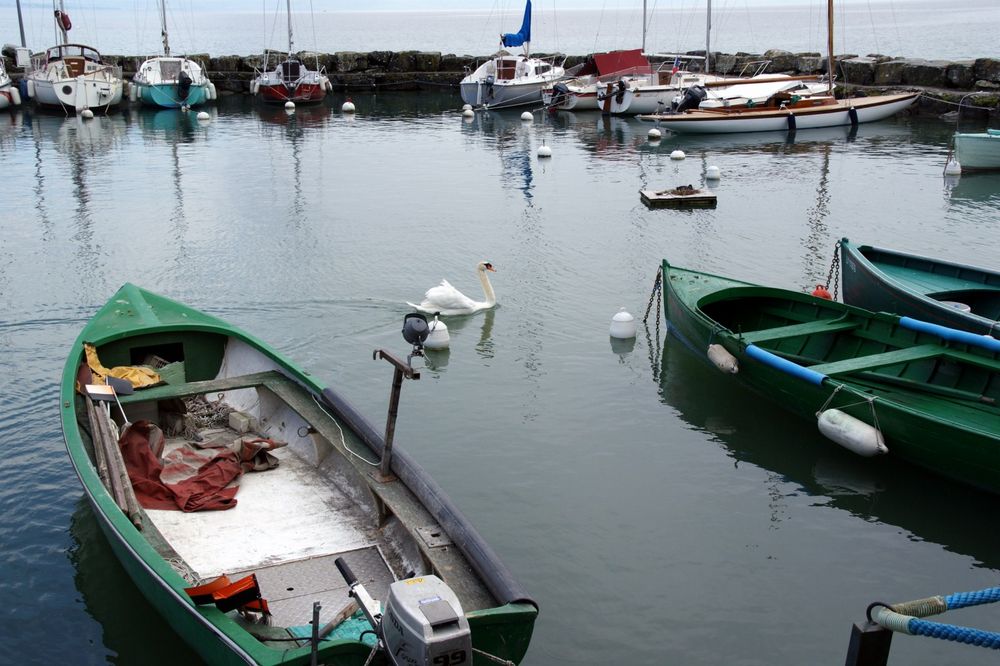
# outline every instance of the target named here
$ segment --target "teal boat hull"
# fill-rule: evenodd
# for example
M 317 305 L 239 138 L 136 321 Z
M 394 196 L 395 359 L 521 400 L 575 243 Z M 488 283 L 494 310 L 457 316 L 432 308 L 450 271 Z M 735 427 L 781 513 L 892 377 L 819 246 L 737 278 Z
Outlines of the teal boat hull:
M 180 108 L 184 106 L 193 107 L 201 105 L 209 100 L 209 90 L 207 85 L 192 85 L 189 90 L 187 100 L 181 101 L 177 90 L 177 84 L 132 84 L 138 86 L 137 97 L 144 106 L 156 108 Z

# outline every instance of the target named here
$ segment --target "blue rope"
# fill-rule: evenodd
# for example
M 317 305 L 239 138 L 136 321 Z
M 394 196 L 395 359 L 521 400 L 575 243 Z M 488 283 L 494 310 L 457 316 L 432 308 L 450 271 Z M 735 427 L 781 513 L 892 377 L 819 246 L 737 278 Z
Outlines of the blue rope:
M 913 618 L 909 622 L 907 627 L 910 634 L 926 636 L 959 642 L 992 649 L 1000 649 L 1000 633 L 980 630 Z
M 978 605 L 1000 601 L 1000 587 L 995 587 L 971 592 L 955 593 L 944 597 L 949 610 L 954 609 Z

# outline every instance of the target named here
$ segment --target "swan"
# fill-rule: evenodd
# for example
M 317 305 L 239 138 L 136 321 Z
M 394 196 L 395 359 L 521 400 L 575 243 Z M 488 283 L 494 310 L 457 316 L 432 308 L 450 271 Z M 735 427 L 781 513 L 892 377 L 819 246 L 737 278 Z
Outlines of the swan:
M 485 296 L 485 301 L 475 301 L 461 293 L 446 280 L 442 279 L 440 284 L 427 290 L 421 303 L 417 304 L 407 302 L 408 305 L 419 311 L 429 314 L 452 315 L 460 315 L 471 314 L 493 308 L 496 304 L 495 294 L 486 272 L 497 272 L 489 261 L 480 261 L 476 268 Z

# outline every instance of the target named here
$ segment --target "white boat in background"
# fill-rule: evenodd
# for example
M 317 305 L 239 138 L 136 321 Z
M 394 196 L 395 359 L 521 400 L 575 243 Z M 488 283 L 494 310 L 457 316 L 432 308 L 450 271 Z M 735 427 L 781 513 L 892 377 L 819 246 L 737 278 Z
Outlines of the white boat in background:
M 18 88 L 13 83 L 4 66 L 3 58 L 0 58 L 0 109 L 4 109 L 13 106 L 19 106 L 21 103 L 21 97 Z
M 501 35 L 501 44 L 503 48 L 524 47 L 523 55 L 516 56 L 505 50 L 499 51 L 462 79 L 460 89 L 463 101 L 475 107 L 495 109 L 540 103 L 542 99 L 542 90 L 551 83 L 564 77 L 565 71 L 561 62 L 557 65 L 554 59 L 533 58 L 530 54 L 531 0 L 527 0 L 520 32 Z
M 187 108 L 200 105 L 217 97 L 216 89 L 197 62 L 185 57 L 171 56 L 168 35 L 166 13 L 166 0 L 159 0 L 160 13 L 164 55 L 145 60 L 135 73 L 130 94 L 132 101 L 141 101 L 143 105 L 161 108 Z
M 668 114 L 640 115 L 642 119 L 656 121 L 659 126 L 678 133 L 717 133 L 775 131 L 831 127 L 883 120 L 907 108 L 918 98 L 920 93 L 911 93 L 844 99 L 835 99 L 834 92 L 833 20 L 833 0 L 828 0 L 827 76 L 825 82 L 812 80 L 808 77 L 787 77 L 773 76 L 734 86 L 727 86 L 723 92 L 708 93 L 708 87 L 689 87 Z
M 567 78 L 550 82 L 542 91 L 542 101 L 546 107 L 559 110 L 600 110 L 601 106 L 598 100 L 599 92 L 605 90 L 606 86 L 621 83 L 624 85 L 639 79 L 646 80 L 652 75 L 652 68 L 648 59 L 640 49 L 631 49 L 592 54 L 582 63 L 564 72 Z
M 28 96 L 41 106 L 60 108 L 64 111 L 105 110 L 120 103 L 122 98 L 123 84 L 120 67 L 104 63 L 99 52 L 90 46 L 68 43 L 68 32 L 73 26 L 60 1 L 60 9 L 55 11 L 55 19 L 62 43 L 34 56 L 30 70 L 26 74 Z
M 291 102 L 295 104 L 320 103 L 332 89 L 332 84 L 317 59 L 315 70 L 311 70 L 294 53 L 290 0 L 286 0 L 286 8 L 288 32 L 288 55 L 266 50 L 264 54 L 264 64 L 261 70 L 255 70 L 256 77 L 251 84 L 251 93 L 266 103 L 286 103 Z M 276 59 L 272 69 L 272 59 Z
M 954 146 L 956 158 L 960 165 L 963 172 L 970 171 L 1000 170 L 1000 129 L 988 129 L 983 133 L 955 133 L 954 138 Z

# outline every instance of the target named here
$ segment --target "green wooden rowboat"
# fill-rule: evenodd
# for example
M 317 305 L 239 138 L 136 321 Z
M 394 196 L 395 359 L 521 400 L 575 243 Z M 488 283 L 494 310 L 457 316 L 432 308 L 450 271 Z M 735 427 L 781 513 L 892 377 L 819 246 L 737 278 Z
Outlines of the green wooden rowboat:
M 382 453 L 383 439 L 344 399 L 260 341 L 217 318 L 126 283 L 89 321 L 70 351 L 61 382 L 61 418 L 68 453 L 104 534 L 132 580 L 178 634 L 212 664 L 301 664 L 362 665 L 371 653 L 372 634 L 361 635 L 365 620 L 358 613 L 320 641 L 294 640 L 293 635 L 309 635 L 315 602 L 321 603 L 319 623 L 350 614 L 348 587 L 333 563 L 342 556 L 375 598 L 385 600 L 388 587 L 395 579 L 437 575 L 456 594 L 468 623 L 473 649 L 516 663 L 526 654 L 538 608 L 446 495 L 406 453 L 396 448 L 391 463 L 395 480 L 377 481 L 370 472 Z M 133 425 L 126 435 L 153 421 L 167 431 L 165 451 L 189 445 L 192 438 L 223 440 L 244 430 L 288 445 L 269 452 L 270 469 L 242 474 L 233 509 L 190 513 L 122 504 L 114 480 L 114 445 L 125 415 Z M 118 395 L 119 402 L 94 402 L 75 387 L 89 383 L 84 342 L 92 343 L 103 367 L 153 364 L 166 382 Z M 253 573 L 271 616 L 259 615 L 260 599 L 232 610 L 209 594 L 208 604 L 198 605 L 187 590 L 226 573 L 233 581 Z M 228 422 L 208 428 L 195 419 L 194 405 L 227 415 Z M 184 425 L 171 437 L 170 423 Z
M 864 245 L 855 245 L 845 238 L 840 241 L 843 294 L 844 302 L 870 310 L 896 313 L 963 330 L 1000 337 L 1000 273 L 970 266 Z
M 889 454 L 947 477 L 993 492 L 1000 490 L 1000 340 L 893 315 L 878 313 L 796 292 L 760 286 L 710 274 L 675 268 L 664 260 L 662 270 L 668 328 L 698 354 L 707 356 L 719 369 L 804 418 L 817 419 L 822 433 L 861 455 Z

